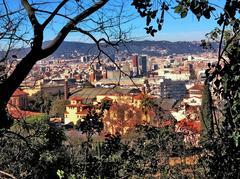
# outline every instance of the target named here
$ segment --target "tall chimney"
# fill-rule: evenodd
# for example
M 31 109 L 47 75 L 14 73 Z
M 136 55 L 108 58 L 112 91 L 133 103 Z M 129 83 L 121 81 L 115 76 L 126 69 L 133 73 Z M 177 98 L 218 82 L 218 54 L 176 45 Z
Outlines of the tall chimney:
M 69 79 L 65 78 L 64 85 L 64 100 L 67 100 L 68 98 L 69 93 L 68 80 Z

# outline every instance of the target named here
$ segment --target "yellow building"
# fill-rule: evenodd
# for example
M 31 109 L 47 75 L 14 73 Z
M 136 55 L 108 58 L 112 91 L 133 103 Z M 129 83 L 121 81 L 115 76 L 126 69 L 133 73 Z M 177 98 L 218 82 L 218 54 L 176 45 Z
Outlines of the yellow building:
M 114 95 L 97 95 L 96 98 L 97 102 L 100 103 L 103 101 L 111 101 L 111 106 L 109 110 L 104 112 L 104 117 L 103 121 L 104 125 L 104 132 L 114 134 L 119 131 L 121 134 L 125 134 L 129 130 L 135 127 L 136 125 L 150 123 L 152 118 L 154 118 L 155 114 L 151 109 L 147 110 L 146 114 L 142 109 L 142 100 L 144 99 L 144 95 L 143 94 L 133 95 L 122 95 L 116 94 Z
M 144 94 L 134 95 L 110 94 L 104 95 L 97 95 L 95 103 L 98 105 L 104 101 L 109 101 L 111 104 L 110 109 L 105 111 L 103 119 L 104 127 L 104 132 L 110 133 L 114 134 L 115 132 L 119 132 L 124 135 L 128 130 L 133 128 L 136 126 L 134 125 L 149 123 L 152 118 L 151 111 L 147 111 L 145 114 L 142 110 L 142 101 L 144 97 Z M 83 104 L 83 99 L 78 96 L 74 96 L 69 99 L 70 100 L 70 104 L 66 106 L 66 109 L 64 117 L 64 123 L 67 124 L 71 123 L 76 124 L 80 120 L 87 116 L 89 108 L 89 106 Z
M 126 104 L 139 108 L 141 108 L 142 98 L 143 100 L 143 94 L 133 95 L 127 95 L 113 94 L 109 95 L 108 94 L 104 95 L 98 95 L 96 96 L 96 100 L 99 104 L 100 103 L 106 98 L 108 98 L 112 100 L 112 102 L 118 103 L 121 104 Z
M 73 123 L 75 126 L 77 123 L 77 121 L 82 119 L 87 116 L 88 112 L 88 106 L 83 104 L 82 101 L 83 100 L 79 97 L 75 96 L 69 99 L 70 103 L 70 104 L 66 106 L 66 110 L 64 114 L 64 123 L 66 124 Z
M 39 80 L 35 82 L 37 83 L 27 84 L 23 84 L 21 89 L 25 92 L 29 94 L 29 96 L 31 96 L 39 92 L 43 93 L 54 94 L 63 93 L 64 91 L 64 84 L 60 82 L 51 81 L 46 83 L 45 81 L 45 83 L 41 80 Z

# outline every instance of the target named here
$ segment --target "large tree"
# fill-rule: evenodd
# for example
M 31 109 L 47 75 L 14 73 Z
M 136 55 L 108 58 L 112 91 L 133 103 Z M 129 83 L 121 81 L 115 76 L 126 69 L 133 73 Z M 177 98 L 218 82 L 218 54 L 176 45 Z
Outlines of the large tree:
M 0 8 L 2 13 L 0 13 L 2 25 L 5 23 L 6 26 L 1 26 L 0 36 L 1 44 L 5 45 L 6 43 L 10 48 L 13 40 L 18 48 L 21 42 L 30 46 L 30 50 L 21 60 L 16 66 L 12 73 L 0 82 L 0 114 L 1 118 L 0 123 L 1 128 L 9 126 L 9 120 L 5 110 L 7 103 L 14 92 L 26 77 L 36 62 L 47 57 L 55 52 L 61 44 L 71 32 L 79 32 L 82 36 L 86 36 L 96 44 L 99 51 L 106 55 L 101 49 L 101 42 L 110 45 L 116 45 L 117 42 L 124 37 L 124 33 L 120 26 L 125 15 L 123 15 L 123 7 L 120 2 L 115 2 L 116 9 L 114 11 L 111 4 L 104 10 L 103 8 L 110 0 L 101 0 L 97 1 L 91 0 L 86 1 L 74 0 L 64 0 L 51 2 L 34 0 L 35 1 L 24 0 L 11 2 L 5 0 L 1 0 Z M 46 46 L 42 44 L 46 38 L 49 28 L 54 29 L 55 35 L 51 41 Z M 7 54 L 3 58 L 7 59 Z

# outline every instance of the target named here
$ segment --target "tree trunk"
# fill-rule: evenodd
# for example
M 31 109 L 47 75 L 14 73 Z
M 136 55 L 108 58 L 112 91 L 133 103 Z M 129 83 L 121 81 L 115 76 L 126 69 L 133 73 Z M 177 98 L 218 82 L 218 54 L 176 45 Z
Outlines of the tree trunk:
M 41 59 L 40 55 L 37 54 L 41 54 L 41 51 L 37 52 L 38 51 L 31 50 L 17 65 L 12 74 L 1 84 L 0 85 L 0 128 L 3 127 L 5 127 L 6 124 L 5 124 L 7 116 L 6 111 L 7 104 L 11 97 L 15 91 L 20 85 L 22 82 L 27 76 L 36 62 Z

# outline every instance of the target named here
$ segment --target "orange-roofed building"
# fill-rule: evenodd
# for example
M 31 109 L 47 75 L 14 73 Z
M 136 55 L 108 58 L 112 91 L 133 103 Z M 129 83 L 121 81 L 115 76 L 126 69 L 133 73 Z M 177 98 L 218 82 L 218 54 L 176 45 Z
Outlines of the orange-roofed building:
M 11 109 L 17 109 L 15 108 L 20 109 L 18 108 L 22 109 L 27 107 L 28 105 L 28 93 L 25 92 L 19 89 L 17 89 L 13 94 L 8 103 L 8 107 L 9 111 Z
M 193 97 L 202 97 L 202 93 L 203 91 L 204 85 L 200 83 L 196 83 L 196 85 L 195 83 L 193 87 L 192 85 L 192 87 L 188 89 L 188 93 L 190 98 Z
M 24 119 L 28 117 L 37 116 L 41 115 L 43 113 L 28 111 L 26 111 L 15 108 L 16 109 L 12 108 L 8 111 L 9 113 L 13 118 L 18 120 L 20 119 Z
M 74 96 L 70 97 L 69 101 L 70 99 L 70 104 L 75 104 L 73 105 L 78 104 L 82 104 L 83 99 L 81 97 L 77 96 Z
M 80 120 L 87 116 L 88 112 L 88 106 L 82 103 L 82 99 L 80 97 L 76 96 L 69 98 L 70 102 L 70 104 L 66 106 L 66 109 L 64 115 L 64 123 L 67 124 L 72 123 L 76 125 L 78 120 Z

